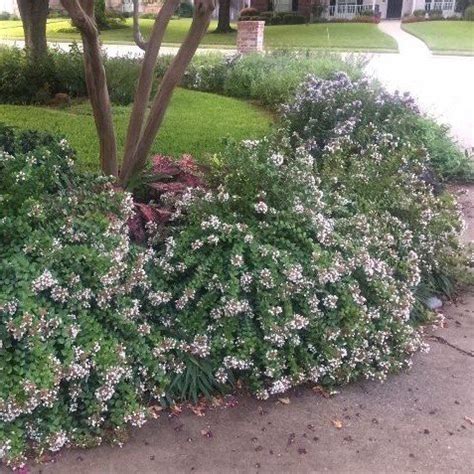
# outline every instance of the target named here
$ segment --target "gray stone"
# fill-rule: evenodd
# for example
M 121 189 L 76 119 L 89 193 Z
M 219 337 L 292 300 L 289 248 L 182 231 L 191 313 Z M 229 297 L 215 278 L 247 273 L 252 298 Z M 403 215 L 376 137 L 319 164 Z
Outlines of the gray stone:
M 428 298 L 425 303 L 428 308 L 432 310 L 435 310 L 441 308 L 443 305 L 443 301 L 438 298 L 434 296 L 433 296 L 429 298 Z

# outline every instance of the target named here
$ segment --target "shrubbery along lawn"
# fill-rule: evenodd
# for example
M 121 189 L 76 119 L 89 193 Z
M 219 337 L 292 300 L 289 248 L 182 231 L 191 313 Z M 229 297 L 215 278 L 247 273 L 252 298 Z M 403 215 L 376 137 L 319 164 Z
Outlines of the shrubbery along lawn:
M 334 60 L 331 71 L 327 57 L 315 59 L 308 77 L 308 63 L 298 70 L 298 56 L 289 56 L 287 74 L 279 56 L 200 60 L 191 66 L 183 86 L 255 99 L 266 78 L 257 70 L 279 71 L 285 78 L 263 101 L 278 112 L 275 125 L 263 138 L 227 141 L 203 166 L 191 156 L 200 153 L 191 140 L 169 146 L 190 153 L 177 161 L 161 155 L 152 157 L 148 167 L 122 190 L 109 178 L 85 171 L 75 164 L 75 153 L 66 138 L 41 132 L 0 127 L 0 369 L 0 459 L 11 467 L 24 465 L 27 455 L 55 452 L 66 446 L 93 446 L 107 440 L 120 443 L 128 426 L 140 426 L 162 407 L 244 387 L 263 400 L 302 384 L 316 384 L 330 388 L 360 379 L 380 380 L 411 366 L 413 353 L 426 348 L 423 336 L 424 324 L 437 322 L 425 303 L 432 294 L 451 296 L 466 274 L 467 257 L 457 238 L 463 223 L 453 198 L 443 186 L 447 179 L 473 180 L 472 163 L 452 144 L 445 130 L 420 114 L 410 96 L 388 93 L 365 79 L 356 65 Z M 173 141 L 202 127 L 220 101 L 255 118 L 253 126 L 238 131 L 262 136 L 269 118 L 254 108 L 231 99 L 182 90 L 177 92 L 174 105 L 202 100 L 206 113 L 179 130 L 179 120 L 169 126 Z M 61 111 L 29 106 L 8 105 L 4 111 L 38 124 L 39 114 L 80 115 L 70 129 L 58 121 L 58 131 L 75 132 L 79 142 L 85 105 Z M 81 90 L 76 75 L 60 77 L 54 69 L 48 76 Z M 50 99 L 50 90 L 33 98 L 24 84 L 17 84 L 29 100 Z M 14 98 L 14 91 L 1 84 L 4 97 Z M 213 144 L 216 132 L 207 127 Z

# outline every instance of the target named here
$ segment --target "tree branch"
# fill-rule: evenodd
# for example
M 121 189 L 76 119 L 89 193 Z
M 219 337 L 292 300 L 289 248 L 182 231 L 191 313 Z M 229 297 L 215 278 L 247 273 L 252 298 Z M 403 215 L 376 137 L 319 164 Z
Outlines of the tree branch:
M 134 40 L 137 46 L 142 50 L 146 51 L 148 44 L 144 39 L 141 33 L 139 22 L 139 0 L 133 0 L 133 30 Z
M 155 20 L 145 53 L 134 98 L 134 102 L 128 128 L 122 168 L 131 160 L 135 152 L 137 144 L 141 136 L 146 112 L 150 97 L 153 82 L 155 78 L 155 68 L 157 59 L 164 35 L 169 22 L 176 9 L 179 4 L 180 0 L 166 0 Z
M 203 36 L 209 26 L 211 15 L 215 7 L 215 0 L 196 0 L 193 21 L 187 36 L 170 66 L 166 72 L 164 77 L 156 94 L 144 129 L 140 139 L 138 142 L 134 153 L 125 157 L 120 174 L 120 183 L 125 187 L 132 176 L 135 173 L 145 166 L 147 158 L 152 145 L 163 119 L 174 89 L 181 80 L 185 71 L 196 51 Z
M 94 35 L 96 28 L 95 24 L 93 20 L 92 14 L 89 14 L 90 6 L 91 2 L 93 6 L 93 2 L 89 0 L 60 0 L 63 6 L 69 14 L 74 25 L 79 29 L 82 34 Z

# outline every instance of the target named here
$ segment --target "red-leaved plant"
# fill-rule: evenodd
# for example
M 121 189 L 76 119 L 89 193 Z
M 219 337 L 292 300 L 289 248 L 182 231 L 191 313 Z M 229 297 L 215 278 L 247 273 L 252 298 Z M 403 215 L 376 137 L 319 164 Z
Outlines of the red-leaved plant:
M 142 186 L 138 187 L 139 191 L 134 192 L 135 214 L 128 222 L 131 238 L 137 242 L 144 242 L 146 238 L 146 224 L 153 223 L 160 225 L 166 225 L 175 211 L 172 198 L 181 196 L 189 188 L 204 187 L 204 168 L 196 163 L 191 155 L 184 155 L 178 160 L 165 156 L 157 155 L 151 159 L 151 168 L 144 173 L 140 180 Z M 163 199 L 166 194 L 167 200 Z

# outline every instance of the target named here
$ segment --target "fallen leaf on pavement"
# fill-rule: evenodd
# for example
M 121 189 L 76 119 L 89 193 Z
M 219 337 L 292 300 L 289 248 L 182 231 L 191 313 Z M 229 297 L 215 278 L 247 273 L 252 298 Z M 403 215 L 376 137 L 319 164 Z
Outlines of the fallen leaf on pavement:
M 178 405 L 174 405 L 170 407 L 171 412 L 170 415 L 171 416 L 179 416 L 182 412 L 182 406 Z
M 213 437 L 213 433 L 211 432 L 209 428 L 205 429 L 203 429 L 200 431 L 201 435 L 208 438 L 212 438 Z
M 189 405 L 190 410 L 196 415 L 200 417 L 201 417 L 205 416 L 207 407 L 206 406 L 202 404 L 197 404 L 199 405 Z
M 330 398 L 331 394 L 321 386 L 319 385 L 317 385 L 312 388 L 312 389 L 315 394 L 319 394 L 323 396 L 325 398 Z
M 156 419 L 160 417 L 160 412 L 164 409 L 160 406 L 158 405 L 154 405 L 149 407 L 149 411 L 152 418 Z
M 466 416 L 463 418 L 472 425 L 474 425 L 474 419 L 470 417 Z
M 221 407 L 224 403 L 224 401 L 222 397 L 212 397 L 211 402 L 213 407 Z
M 332 420 L 332 422 L 335 428 L 340 429 L 343 427 L 343 424 L 341 420 L 335 419 L 336 420 Z

